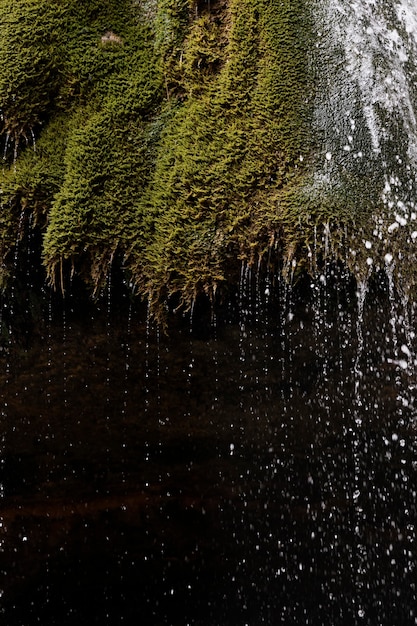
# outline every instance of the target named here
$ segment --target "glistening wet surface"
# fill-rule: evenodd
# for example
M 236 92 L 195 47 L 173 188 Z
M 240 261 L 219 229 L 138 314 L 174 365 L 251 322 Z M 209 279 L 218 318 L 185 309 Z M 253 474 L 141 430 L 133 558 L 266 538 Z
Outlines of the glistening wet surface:
M 11 334 L 2 359 L 4 444 L 1 513 L 3 526 L 2 609 L 6 625 L 161 624 L 229 625 L 288 624 L 416 624 L 415 562 L 416 478 L 413 347 L 406 337 L 405 311 L 400 301 L 394 309 L 384 286 L 366 296 L 363 315 L 357 316 L 359 298 L 348 284 L 291 289 L 279 282 L 272 296 L 249 275 L 233 302 L 220 307 L 215 316 L 207 305 L 172 323 L 168 337 L 147 318 L 146 312 L 109 300 L 101 310 L 83 309 L 68 297 L 65 308 L 52 311 L 39 334 L 24 342 Z

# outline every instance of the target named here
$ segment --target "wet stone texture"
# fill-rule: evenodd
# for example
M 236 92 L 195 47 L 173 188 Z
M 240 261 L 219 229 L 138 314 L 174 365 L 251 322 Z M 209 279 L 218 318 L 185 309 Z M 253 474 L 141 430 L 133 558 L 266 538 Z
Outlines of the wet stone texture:
M 207 305 L 196 306 L 191 315 L 172 317 L 168 336 L 147 318 L 146 311 L 128 304 L 128 297 L 110 293 L 99 310 L 68 295 L 64 306 L 46 305 L 45 321 L 28 334 L 11 328 L 1 354 L 1 372 L 3 440 L 2 465 L 2 613 L 7 626 L 114 624 L 194 625 L 357 624 L 416 624 L 415 560 L 416 488 L 413 335 L 405 323 L 409 311 L 390 301 L 386 283 L 369 288 L 362 313 L 352 285 L 342 282 L 330 288 L 324 280 L 290 289 L 278 281 L 272 293 L 247 271 L 238 292 L 213 313 Z

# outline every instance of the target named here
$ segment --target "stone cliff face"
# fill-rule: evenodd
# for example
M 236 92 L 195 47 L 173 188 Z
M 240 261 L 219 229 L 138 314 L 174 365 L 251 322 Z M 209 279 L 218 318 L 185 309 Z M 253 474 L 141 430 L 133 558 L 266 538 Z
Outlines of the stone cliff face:
M 64 286 L 70 273 L 77 272 L 95 289 L 101 288 L 111 265 L 123 266 L 127 283 L 152 302 L 155 312 L 168 295 L 177 294 L 186 305 L 201 291 L 211 295 L 221 286 L 237 280 L 241 260 L 293 274 L 306 268 L 312 271 L 325 257 L 341 260 L 360 277 L 366 276 L 371 268 L 384 267 L 387 251 L 384 228 L 394 222 L 383 209 L 390 172 L 382 171 L 377 158 L 357 158 L 355 126 L 369 122 L 369 103 L 340 125 L 344 104 L 355 101 L 352 72 L 364 70 L 350 62 L 347 32 L 352 20 L 329 1 L 319 11 L 313 0 L 287 0 L 277 3 L 261 0 L 186 0 L 81 2 L 0 0 L 0 76 L 1 142 L 4 164 L 0 181 L 2 210 L 0 220 L 3 284 L 15 269 L 18 252 L 30 242 L 50 281 Z M 329 30 L 338 18 L 340 31 L 337 43 Z M 367 129 L 361 135 L 361 156 L 366 155 Z M 413 244 L 409 234 L 394 249 Z M 408 107 L 408 125 L 396 125 L 404 130 L 414 123 Z M 343 97 L 343 82 L 349 86 L 349 99 Z M 375 214 L 383 218 L 375 232 Z M 387 253 L 401 265 L 392 248 Z

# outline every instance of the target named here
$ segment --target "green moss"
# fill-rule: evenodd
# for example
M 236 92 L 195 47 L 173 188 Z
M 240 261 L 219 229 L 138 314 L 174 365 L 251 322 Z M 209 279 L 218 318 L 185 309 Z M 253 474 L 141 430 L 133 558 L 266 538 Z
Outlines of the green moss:
M 0 0 L 0 64 L 2 68 L 0 75 L 0 102 L 3 132 L 7 135 L 7 140 L 17 144 L 22 136 L 28 137 L 31 130 L 43 120 L 59 90 L 59 75 L 61 63 L 59 52 L 60 26 L 63 15 L 63 8 L 54 2 L 46 3 L 39 0 L 29 0 L 25 2 L 17 2 L 9 0 Z
M 179 86 L 181 82 L 181 69 L 183 54 L 183 46 L 184 38 L 188 29 L 190 4 L 188 0 L 158 0 L 158 10 L 155 22 L 155 49 L 159 58 L 158 66 L 163 77 L 167 98 L 169 98 L 178 91 Z
M 77 257 L 79 268 L 89 267 L 97 280 L 102 257 L 108 259 L 121 242 L 124 225 L 131 225 L 134 200 L 144 185 L 151 155 L 151 140 L 144 136 L 144 119 L 158 103 L 161 83 L 155 59 L 151 23 L 142 22 L 139 4 L 130 2 L 84 3 L 74 1 L 69 3 L 50 3 L 47 12 L 43 2 L 4 3 L 11 16 L 1 27 L 5 29 L 0 50 L 6 65 L 0 97 L 4 120 L 3 137 L 5 151 L 13 143 L 15 160 L 4 170 L 1 183 L 4 210 L 1 223 L 3 259 L 13 247 L 22 211 L 27 215 L 34 214 L 36 227 L 45 229 L 44 256 L 48 270 L 53 274 L 55 265 L 62 259 Z M 43 94 L 42 66 L 30 68 L 26 56 L 41 57 L 48 48 L 42 31 L 54 23 L 54 54 L 50 55 L 50 65 L 55 81 L 43 99 L 37 96 L 36 88 Z M 20 25 L 19 44 L 8 34 L 16 22 Z M 6 52 L 12 41 L 16 48 L 16 57 L 6 58 Z M 20 89 L 22 83 L 21 98 L 7 97 Z M 25 45 L 21 55 L 22 41 L 29 41 L 27 53 Z M 49 83 L 52 74 L 46 73 L 45 81 Z
M 129 121 L 122 115 L 116 115 L 108 111 L 89 113 L 84 110 L 85 122 L 75 128 L 69 137 L 64 160 L 65 176 L 51 208 L 44 246 L 45 261 L 52 275 L 61 258 L 75 260 L 85 274 L 97 282 L 106 276 L 108 261 L 119 247 L 124 247 L 133 223 L 137 224 L 134 205 L 136 198 L 142 194 L 147 181 L 149 168 L 143 122 Z
M 16 165 L 9 168 L 4 168 L 0 173 L 0 186 L 1 192 L 0 199 L 2 210 L 0 214 L 0 257 L 3 261 L 3 275 L 0 271 L 0 279 L 3 284 L 8 273 L 7 268 L 7 260 L 12 261 L 16 244 L 26 231 L 29 221 L 33 228 L 44 229 L 55 197 L 63 183 L 65 170 L 63 161 L 71 118 L 64 114 L 60 114 L 51 119 L 38 141 L 31 142 L 21 154 Z
M 200 14 L 195 2 L 161 0 L 153 20 L 140 21 L 140 5 L 123 2 L 89 3 L 56 1 L 45 8 L 41 2 L 3 4 L 17 16 L 30 8 L 33 25 L 19 33 L 20 38 L 32 39 L 34 55 L 46 56 L 45 48 L 53 46 L 50 58 L 50 90 L 43 100 L 34 96 L 22 61 L 22 82 L 26 90 L 14 109 L 9 105 L 7 128 L 23 134 L 40 124 L 56 118 L 57 110 L 65 111 L 65 147 L 60 151 L 59 166 L 54 165 L 56 159 L 24 152 L 7 176 L 3 188 L 16 220 L 21 207 L 48 218 L 44 241 L 44 260 L 51 277 L 63 259 L 72 261 L 98 284 L 105 274 L 108 262 L 116 250 L 127 256 L 127 267 L 142 291 L 158 298 L 161 293 L 180 291 L 187 301 L 200 289 L 209 290 L 225 279 L 230 263 L 261 254 L 284 218 L 279 197 L 303 178 L 294 165 L 300 149 L 308 146 L 308 127 L 303 98 L 307 83 L 306 50 L 309 34 L 302 2 L 276 4 L 252 0 L 213 3 L 213 10 Z M 39 146 L 51 144 L 58 130 L 52 120 L 40 137 Z M 46 45 L 40 34 L 40 24 L 50 23 L 54 39 Z M 163 87 L 167 104 L 158 110 Z
M 181 292 L 185 302 L 191 300 L 200 289 L 210 292 L 231 273 L 243 257 L 252 261 L 265 251 L 284 221 L 283 197 L 288 198 L 288 187 L 294 188 L 301 185 L 304 176 L 298 158 L 302 147 L 307 160 L 312 146 L 308 128 L 308 109 L 305 104 L 305 91 L 308 85 L 305 49 L 308 43 L 308 22 L 300 20 L 301 3 L 281 3 L 279 8 L 270 3 L 246 0 L 232 3 L 219 25 L 208 13 L 194 21 L 184 42 L 182 84 L 187 96 L 181 98 L 165 126 L 153 178 L 143 200 L 143 212 L 152 215 L 153 229 L 151 242 L 137 241 L 132 250 L 129 259 L 135 281 L 157 301 L 164 293 Z
M 45 122 L 52 111 L 58 107 L 68 110 L 68 105 L 76 100 L 102 97 L 114 75 L 139 74 L 145 72 L 144 66 L 149 60 L 144 53 L 144 40 L 150 37 L 150 27 L 141 21 L 140 4 L 123 1 L 92 2 L 84 3 L 79 0 L 42 2 L 44 0 L 0 0 L 0 60 L 2 68 L 0 79 L 0 103 L 2 114 L 3 132 L 15 141 L 25 137 L 39 125 Z
M 204 14 L 192 22 L 187 38 L 185 39 L 178 70 L 178 74 L 181 78 L 181 83 L 188 95 L 194 95 L 202 92 L 212 82 L 215 75 L 219 72 L 225 61 L 225 49 L 227 41 L 223 26 L 211 18 L 209 14 Z
M 0 60 L 4 70 L 0 79 L 1 139 L 6 158 L 1 182 L 3 211 L 0 219 L 1 253 L 5 265 L 20 234 L 22 214 L 40 231 L 43 242 L 43 262 L 52 281 L 65 263 L 71 264 L 95 288 L 102 284 L 114 255 L 124 259 L 125 269 L 141 294 L 149 297 L 156 306 L 168 294 L 179 293 L 187 305 L 201 290 L 210 293 L 221 283 L 233 279 L 242 259 L 253 263 L 267 254 L 281 265 L 295 256 L 307 264 L 315 232 L 324 225 L 332 230 L 334 242 L 346 240 L 345 231 L 356 222 L 366 223 L 373 206 L 364 196 L 362 205 L 357 199 L 363 172 L 340 172 L 349 181 L 338 189 L 321 187 L 312 177 L 316 153 L 311 119 L 315 85 L 309 65 L 309 50 L 313 47 L 308 0 L 212 0 L 210 5 L 189 0 L 109 0 L 102 2 L 19 0 L 0 0 Z

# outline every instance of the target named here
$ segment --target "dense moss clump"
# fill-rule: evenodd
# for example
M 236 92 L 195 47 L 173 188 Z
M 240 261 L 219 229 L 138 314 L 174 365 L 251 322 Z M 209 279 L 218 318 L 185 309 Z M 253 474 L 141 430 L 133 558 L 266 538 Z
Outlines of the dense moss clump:
M 43 264 L 51 281 L 64 281 L 69 267 L 81 274 L 96 290 L 104 281 L 114 258 L 121 259 L 130 282 L 156 305 L 175 292 L 188 304 L 201 291 L 212 294 L 218 285 L 233 279 L 241 261 L 256 262 L 266 257 L 282 265 L 296 257 L 307 262 L 315 228 L 334 223 L 334 229 L 343 240 L 346 224 L 355 220 L 359 210 L 356 204 L 310 188 L 315 151 L 311 117 L 314 98 L 314 79 L 308 55 L 313 43 L 308 0 L 179 0 L 108 0 L 101 2 L 22 0 L 0 0 L 0 82 L 1 134 L 4 165 L 0 182 L 2 207 L 0 227 L 3 281 L 13 260 L 13 249 L 28 224 L 41 232 Z
M 170 116 L 164 125 L 158 155 L 150 184 L 140 203 L 143 214 L 152 216 L 152 236 L 146 246 L 139 240 L 134 242 L 129 258 L 135 280 L 158 300 L 161 291 L 181 291 L 186 299 L 201 289 L 211 290 L 227 277 L 238 259 L 256 260 L 270 245 L 285 223 L 285 210 L 279 205 L 290 189 L 299 186 L 303 175 L 298 156 L 303 152 L 307 161 L 312 147 L 308 131 L 308 108 L 304 100 L 309 87 L 305 64 L 308 39 L 308 25 L 300 3 L 282 2 L 278 8 L 270 3 L 245 0 L 218 7 L 218 13 L 198 15 L 190 24 L 182 55 L 167 78 L 171 91 Z
M 155 58 L 152 22 L 152 5 L 127 2 L 50 2 L 32 0 L 28 2 L 1 2 L 0 53 L 5 69 L 0 80 L 0 95 L 4 164 L 0 185 L 3 210 L 0 218 L 2 259 L 6 274 L 8 258 L 13 257 L 13 245 L 22 230 L 22 223 L 35 216 L 31 223 L 43 231 L 44 260 L 52 278 L 57 266 L 67 259 L 85 273 L 88 266 L 93 282 L 107 269 L 106 263 L 123 238 L 124 229 L 132 227 L 135 200 L 144 187 L 152 158 L 152 132 L 144 131 L 160 100 L 160 78 Z

